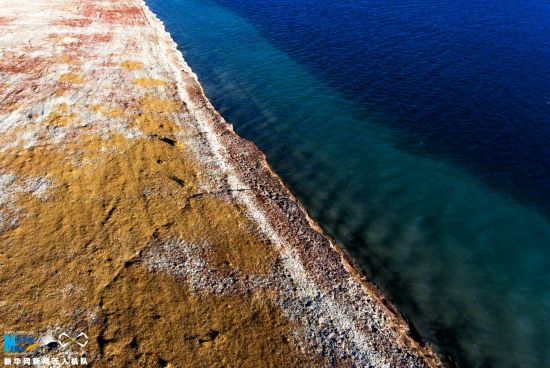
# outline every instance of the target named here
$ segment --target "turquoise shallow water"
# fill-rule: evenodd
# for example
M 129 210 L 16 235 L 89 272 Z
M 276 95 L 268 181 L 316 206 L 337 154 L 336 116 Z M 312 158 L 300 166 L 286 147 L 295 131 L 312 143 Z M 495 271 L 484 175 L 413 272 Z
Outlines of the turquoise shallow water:
M 495 190 L 468 170 L 435 155 L 419 155 L 406 148 L 413 138 L 405 131 L 385 122 L 379 111 L 358 102 L 327 83 L 308 67 L 273 45 L 251 22 L 236 13 L 210 0 L 147 0 L 148 5 L 165 22 L 188 62 L 198 76 L 213 104 L 241 135 L 255 142 L 266 154 L 270 163 L 317 221 L 352 254 L 369 278 L 381 288 L 443 357 L 450 357 L 461 366 L 484 367 L 550 367 L 550 257 L 550 221 L 540 212 L 518 202 L 504 192 Z

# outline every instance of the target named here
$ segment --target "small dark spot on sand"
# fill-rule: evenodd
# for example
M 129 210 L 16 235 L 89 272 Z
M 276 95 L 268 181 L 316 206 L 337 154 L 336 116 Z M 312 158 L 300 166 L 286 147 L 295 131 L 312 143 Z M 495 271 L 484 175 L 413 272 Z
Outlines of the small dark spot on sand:
M 185 181 L 182 179 L 174 175 L 170 176 L 169 178 L 175 182 L 179 185 L 183 187 L 185 185 Z
M 57 349 L 61 346 L 60 345 L 58 342 L 54 341 L 53 342 L 49 342 L 46 346 L 47 350 L 50 351 Z
M 172 146 L 175 146 L 176 142 L 175 140 L 165 137 L 160 137 L 160 140 Z
M 138 343 L 136 337 L 133 337 L 133 338 L 130 343 L 130 345 L 129 343 L 130 348 L 135 349 L 138 347 Z
M 219 336 L 220 332 L 216 330 L 212 330 L 208 331 L 204 337 L 205 338 L 201 338 L 198 340 L 200 344 L 202 344 L 206 342 L 209 342 L 214 340 Z

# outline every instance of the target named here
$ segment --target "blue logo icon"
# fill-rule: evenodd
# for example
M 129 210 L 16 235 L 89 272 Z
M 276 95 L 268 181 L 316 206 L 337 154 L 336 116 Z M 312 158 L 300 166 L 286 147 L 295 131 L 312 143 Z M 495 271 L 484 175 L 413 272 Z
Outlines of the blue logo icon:
M 20 334 L 14 333 L 16 334 L 4 334 L 4 353 L 22 353 L 26 351 L 27 347 L 31 346 L 31 345 L 35 344 L 35 339 L 32 335 L 26 334 Z

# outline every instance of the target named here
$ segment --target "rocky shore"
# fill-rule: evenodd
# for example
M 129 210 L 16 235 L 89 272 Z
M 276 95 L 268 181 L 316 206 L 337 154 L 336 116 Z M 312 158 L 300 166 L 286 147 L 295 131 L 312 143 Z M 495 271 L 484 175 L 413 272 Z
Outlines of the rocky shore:
M 222 367 L 340 367 L 437 367 L 441 364 L 430 348 L 413 338 L 405 321 L 374 287 L 356 271 L 338 244 L 325 236 L 268 165 L 263 154 L 253 144 L 239 137 L 210 104 L 197 80 L 161 23 L 142 0 L 30 0 L 26 1 L 0 0 L 0 310 L 2 331 L 31 331 L 42 345 L 57 341 L 64 332 L 72 337 L 84 332 L 89 340 L 77 353 L 64 348 L 28 350 L 29 359 L 79 354 L 93 367 Z

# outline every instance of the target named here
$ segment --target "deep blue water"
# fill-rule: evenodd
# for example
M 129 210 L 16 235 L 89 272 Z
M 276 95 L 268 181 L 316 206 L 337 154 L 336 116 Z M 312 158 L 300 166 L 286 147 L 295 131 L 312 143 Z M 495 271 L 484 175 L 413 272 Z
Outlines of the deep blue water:
M 442 357 L 465 367 L 550 367 L 550 71 L 550 3 L 538 0 L 489 1 L 319 0 L 306 1 L 270 0 L 146 0 L 166 24 L 191 67 L 197 73 L 211 101 L 241 135 L 255 142 L 267 154 L 268 160 L 323 228 L 345 246 L 367 274 L 398 306 Z

